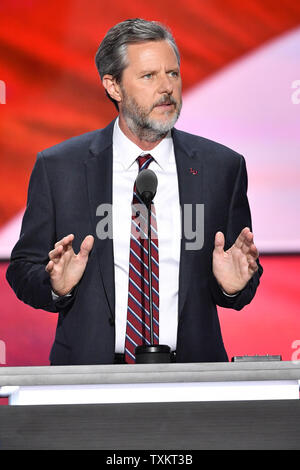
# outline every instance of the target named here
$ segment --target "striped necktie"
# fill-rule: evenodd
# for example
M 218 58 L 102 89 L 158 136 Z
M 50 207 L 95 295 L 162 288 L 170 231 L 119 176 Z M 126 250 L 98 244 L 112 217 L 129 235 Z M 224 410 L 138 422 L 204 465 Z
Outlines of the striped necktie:
M 148 264 L 148 226 L 144 216 L 147 218 L 147 212 L 143 203 L 136 193 L 136 188 L 134 184 L 133 194 L 131 231 L 130 244 L 129 267 L 128 303 L 127 314 L 127 320 L 125 344 L 125 361 L 128 363 L 135 363 L 135 347 L 141 345 L 151 345 L 150 330 L 149 279 Z M 152 276 L 153 323 L 153 344 L 159 344 L 159 268 L 157 227 L 154 204 L 151 207 L 151 254 Z M 138 156 L 139 171 L 147 168 L 154 159 L 150 154 Z M 144 209 L 139 212 L 140 207 Z

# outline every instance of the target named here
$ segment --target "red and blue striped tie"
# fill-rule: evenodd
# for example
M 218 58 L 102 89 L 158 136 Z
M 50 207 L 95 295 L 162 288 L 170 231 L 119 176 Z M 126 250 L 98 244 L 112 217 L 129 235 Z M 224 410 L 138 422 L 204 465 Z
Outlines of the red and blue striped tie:
M 130 364 L 135 364 L 135 347 L 141 345 L 151 345 L 150 328 L 149 280 L 148 263 L 148 247 L 147 224 L 143 219 L 143 214 L 146 215 L 148 211 L 143 210 L 142 213 L 136 210 L 137 206 L 142 207 L 143 203 L 136 193 L 136 188 L 134 184 L 133 195 L 129 266 L 129 278 L 128 297 L 127 320 L 125 344 L 125 361 Z M 154 204 L 151 207 L 151 254 L 152 276 L 153 323 L 153 340 L 154 344 L 159 344 L 159 265 L 157 227 Z M 138 156 L 139 171 L 147 168 L 154 159 L 150 154 Z

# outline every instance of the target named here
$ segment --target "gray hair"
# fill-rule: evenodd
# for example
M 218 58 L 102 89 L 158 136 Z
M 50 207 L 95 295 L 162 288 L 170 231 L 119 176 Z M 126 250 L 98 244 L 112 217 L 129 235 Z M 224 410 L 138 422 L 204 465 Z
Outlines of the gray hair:
M 180 66 L 180 57 L 177 45 L 169 29 L 164 25 L 155 21 L 149 21 L 138 18 L 126 20 L 113 26 L 106 34 L 99 47 L 95 57 L 95 61 L 101 80 L 105 74 L 111 75 L 119 83 L 121 82 L 123 70 L 128 66 L 127 47 L 130 44 L 152 41 L 157 41 L 166 40 L 172 46 L 177 58 L 178 64 Z M 107 96 L 115 105 L 118 110 L 118 103 L 110 97 L 106 91 Z

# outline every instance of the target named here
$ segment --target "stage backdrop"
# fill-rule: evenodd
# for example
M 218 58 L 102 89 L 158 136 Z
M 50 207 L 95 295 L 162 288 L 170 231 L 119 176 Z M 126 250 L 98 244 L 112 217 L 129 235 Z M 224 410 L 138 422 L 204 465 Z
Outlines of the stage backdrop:
M 46 365 L 57 321 L 57 315 L 33 309 L 18 301 L 6 282 L 5 274 L 11 250 L 19 236 L 22 217 L 26 204 L 28 182 L 37 152 L 70 137 L 105 126 L 115 115 L 115 110 L 103 91 L 94 62 L 96 50 L 107 30 L 117 22 L 135 17 L 161 21 L 170 27 L 181 51 L 183 86 L 183 110 L 176 127 L 223 143 L 245 156 L 249 175 L 249 195 L 256 243 L 260 251 L 264 273 L 258 293 L 253 302 L 240 312 L 219 309 L 224 340 L 229 356 L 244 354 L 281 354 L 284 360 L 300 359 L 300 297 L 299 282 L 300 260 L 300 219 L 299 214 L 300 192 L 300 3 L 290 0 L 178 0 L 126 2 L 115 0 L 112 8 L 103 0 L 0 0 L 0 166 L 1 176 L 0 201 L 0 366 Z

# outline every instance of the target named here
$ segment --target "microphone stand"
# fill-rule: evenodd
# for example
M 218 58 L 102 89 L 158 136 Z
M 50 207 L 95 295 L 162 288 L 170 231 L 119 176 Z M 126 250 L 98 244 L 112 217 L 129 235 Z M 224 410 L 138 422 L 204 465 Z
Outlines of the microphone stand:
M 147 208 L 148 210 L 148 220 L 147 218 L 148 226 L 148 266 L 149 288 L 149 297 L 150 319 L 150 335 L 151 345 L 155 344 L 154 343 L 154 337 L 153 316 L 153 312 L 152 279 L 152 270 L 151 249 L 151 240 L 152 242 L 151 233 L 151 203 L 152 205 L 151 201 Z
M 153 311 L 152 284 L 152 272 L 151 249 L 151 208 L 152 200 L 147 200 L 147 197 L 144 196 L 143 201 L 147 208 L 148 212 L 148 266 L 149 288 L 149 297 L 150 319 L 150 346 L 146 345 L 137 346 L 135 349 L 136 359 L 136 363 L 171 363 L 171 350 L 169 346 L 165 345 L 154 345 Z

